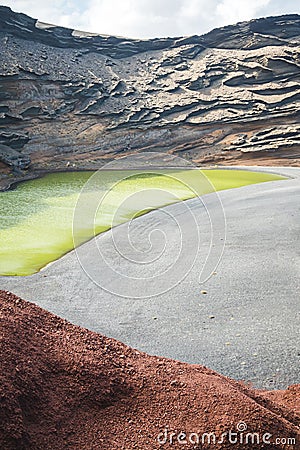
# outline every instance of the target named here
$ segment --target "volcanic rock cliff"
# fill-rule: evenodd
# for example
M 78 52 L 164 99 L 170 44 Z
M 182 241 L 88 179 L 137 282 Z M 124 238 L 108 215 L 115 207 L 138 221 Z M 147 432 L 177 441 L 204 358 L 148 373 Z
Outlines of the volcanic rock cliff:
M 44 171 L 80 168 L 95 169 L 115 158 L 142 151 L 163 151 L 181 156 L 199 164 L 212 164 L 219 163 L 300 165 L 298 112 L 300 85 L 300 15 L 289 15 L 259 19 L 214 30 L 203 36 L 138 40 L 86 33 L 42 23 L 23 14 L 16 13 L 6 7 L 0 7 L 0 181 L 2 188 L 17 179 L 33 176 Z

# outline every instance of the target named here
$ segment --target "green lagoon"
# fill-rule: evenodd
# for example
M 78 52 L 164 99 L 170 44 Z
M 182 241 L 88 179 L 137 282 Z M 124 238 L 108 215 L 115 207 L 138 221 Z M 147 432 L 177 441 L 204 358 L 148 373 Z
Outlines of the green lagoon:
M 69 172 L 49 174 L 41 178 L 21 183 L 14 189 L 0 193 L 0 275 L 6 276 L 27 275 L 34 274 L 49 263 L 56 260 L 69 251 L 98 234 L 156 208 L 212 192 L 257 183 L 283 179 L 282 177 L 268 173 L 236 170 L 201 169 L 185 170 L 169 170 L 129 171 L 118 170 L 91 172 Z M 74 212 L 76 225 L 73 230 Z

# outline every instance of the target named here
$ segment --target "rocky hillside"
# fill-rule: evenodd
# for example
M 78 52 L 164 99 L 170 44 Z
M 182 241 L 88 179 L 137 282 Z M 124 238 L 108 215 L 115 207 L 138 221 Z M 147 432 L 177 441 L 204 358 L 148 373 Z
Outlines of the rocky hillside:
M 6 7 L 0 7 L 0 167 L 2 188 L 12 180 L 50 170 L 60 170 L 64 168 L 96 168 L 117 157 L 141 151 L 167 151 L 201 164 L 229 163 L 249 164 L 266 163 L 299 165 L 300 158 L 298 118 L 300 83 L 300 15 L 290 15 L 260 19 L 214 30 L 203 36 L 138 40 L 86 33 L 42 23 L 23 14 L 19 14 Z

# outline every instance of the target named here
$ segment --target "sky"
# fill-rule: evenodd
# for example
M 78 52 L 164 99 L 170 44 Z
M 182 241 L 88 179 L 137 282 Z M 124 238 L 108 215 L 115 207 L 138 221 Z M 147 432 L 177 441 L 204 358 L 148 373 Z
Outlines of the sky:
M 124 36 L 134 38 L 147 38 L 173 36 L 183 36 L 196 34 L 200 35 L 217 27 L 232 24 L 237 22 L 265 16 L 295 13 L 300 13 L 299 0 L 37 0 L 0 0 L 0 4 L 10 6 L 15 12 L 22 12 L 41 21 L 80 30 L 103 34 Z

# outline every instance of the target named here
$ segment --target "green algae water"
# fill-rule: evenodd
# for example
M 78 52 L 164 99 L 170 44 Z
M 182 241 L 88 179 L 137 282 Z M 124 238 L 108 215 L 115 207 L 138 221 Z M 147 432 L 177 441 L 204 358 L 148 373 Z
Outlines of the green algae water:
M 285 178 L 268 173 L 236 170 L 167 170 L 143 172 L 116 170 L 98 172 L 93 183 L 93 172 L 70 172 L 49 174 L 41 178 L 21 183 L 14 189 L 0 193 L 0 276 L 30 275 L 36 273 L 43 267 L 94 236 L 119 224 L 123 223 L 149 211 L 160 207 L 215 191 L 244 186 L 256 183 L 283 179 Z M 91 221 L 87 210 L 90 205 L 98 205 Z M 74 213 L 77 204 L 76 229 L 73 229 Z M 143 193 L 137 197 L 133 196 L 141 191 Z M 78 217 L 78 205 L 82 206 Z

